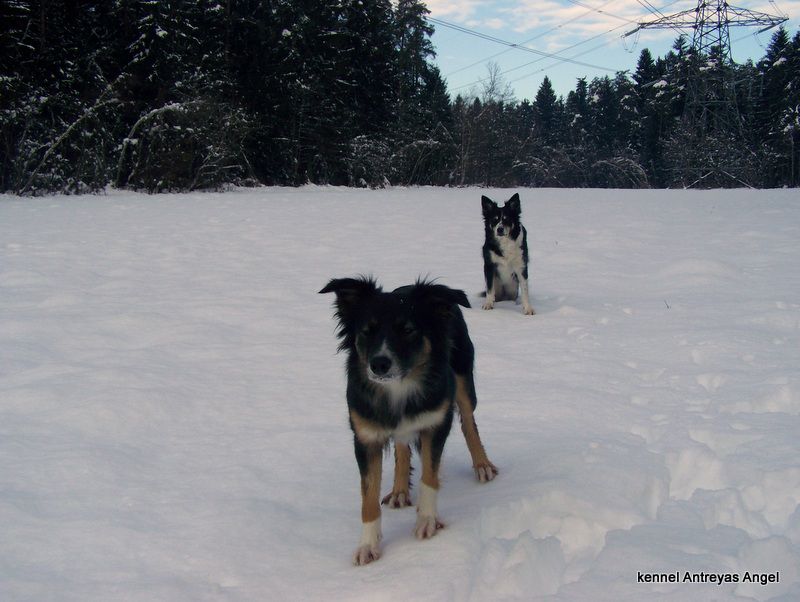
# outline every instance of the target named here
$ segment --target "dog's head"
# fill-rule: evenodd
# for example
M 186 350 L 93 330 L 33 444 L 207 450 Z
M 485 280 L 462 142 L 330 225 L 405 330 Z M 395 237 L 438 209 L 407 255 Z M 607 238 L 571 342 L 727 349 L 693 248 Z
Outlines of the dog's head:
M 519 234 L 521 210 L 520 199 L 517 192 L 505 204 L 502 208 L 489 198 L 485 196 L 481 196 L 482 210 L 486 231 L 497 237 L 502 237 L 509 236 L 515 240 Z
M 469 307 L 469 303 L 463 291 L 421 280 L 390 292 L 384 292 L 371 277 L 332 279 L 319 293 L 335 292 L 336 316 L 339 322 L 338 336 L 342 339 L 340 347 L 355 356 L 363 375 L 374 384 L 396 391 L 411 391 L 420 382 L 433 355 L 447 357 L 452 318 L 459 312 L 457 305 Z

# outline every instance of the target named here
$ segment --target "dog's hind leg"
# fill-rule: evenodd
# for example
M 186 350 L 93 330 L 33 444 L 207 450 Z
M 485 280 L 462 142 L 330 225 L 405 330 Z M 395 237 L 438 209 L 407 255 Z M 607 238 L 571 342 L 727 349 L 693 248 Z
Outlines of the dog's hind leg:
M 382 537 L 381 526 L 380 494 L 382 465 L 382 456 L 383 448 L 381 444 L 363 444 L 355 437 L 355 453 L 361 476 L 362 514 L 362 532 L 359 546 L 354 554 L 353 559 L 354 565 L 364 565 L 380 558 L 380 549 L 379 544 Z
M 472 460 L 476 476 L 481 483 L 493 480 L 498 473 L 498 469 L 488 458 L 480 438 L 474 415 L 477 400 L 472 373 L 464 375 L 455 374 L 456 386 L 455 400 L 458 407 L 461 419 L 461 426 Z
M 411 450 L 408 444 L 403 442 L 395 441 L 395 469 L 393 490 L 383 498 L 382 504 L 392 508 L 404 508 L 412 505 L 409 492 L 410 488 L 411 456 Z

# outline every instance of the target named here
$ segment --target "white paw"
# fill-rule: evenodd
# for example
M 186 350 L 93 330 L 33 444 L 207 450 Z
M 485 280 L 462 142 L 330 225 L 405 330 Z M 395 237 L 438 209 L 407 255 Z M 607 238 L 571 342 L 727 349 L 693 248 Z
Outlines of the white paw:
M 368 564 L 380 558 L 380 548 L 379 543 L 382 537 L 380 518 L 370 522 L 362 523 L 362 532 L 358 547 L 353 556 L 353 565 L 360 566 Z
M 531 306 L 526 306 L 528 307 L 524 307 L 523 311 L 524 315 L 535 315 L 535 311 L 534 310 Z
M 404 491 L 394 492 L 394 491 L 382 498 L 382 504 L 394 509 L 403 508 L 413 506 L 408 491 Z
M 499 471 L 498 471 L 497 467 L 487 460 L 486 464 L 480 464 L 474 467 L 477 479 L 482 483 L 492 481 L 497 475 Z
M 434 536 L 438 530 L 442 529 L 444 525 L 436 516 L 424 515 L 418 515 L 415 530 L 415 536 L 419 539 L 428 539 Z
M 494 303 L 495 302 L 486 300 L 488 301 L 484 302 L 482 308 L 485 310 L 489 310 L 493 309 Z
M 377 544 L 373 545 L 366 544 L 368 545 L 361 545 L 355 552 L 353 558 L 353 564 L 357 566 L 362 566 L 370 563 L 380 558 L 380 549 Z

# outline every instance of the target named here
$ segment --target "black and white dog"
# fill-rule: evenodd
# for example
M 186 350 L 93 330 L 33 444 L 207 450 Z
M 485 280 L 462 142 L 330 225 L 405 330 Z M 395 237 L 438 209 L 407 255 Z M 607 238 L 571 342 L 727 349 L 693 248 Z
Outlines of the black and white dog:
M 495 301 L 512 300 L 522 302 L 524 315 L 536 314 L 529 300 L 527 232 L 520 221 L 521 211 L 519 194 L 515 193 L 502 208 L 486 196 L 481 198 L 485 230 L 485 242 L 483 247 L 484 273 L 486 284 L 486 300 L 482 308 L 488 310 L 493 309 Z
M 335 309 L 339 324 L 340 349 L 347 352 L 347 402 L 357 461 L 361 477 L 362 517 L 362 535 L 353 559 L 356 565 L 366 564 L 380 558 L 381 520 L 380 497 L 383 449 L 395 440 L 395 472 L 393 489 L 382 501 L 391 508 L 409 507 L 411 444 L 417 443 L 422 467 L 415 532 L 419 539 L 431 538 L 442 526 L 437 511 L 440 460 L 451 426 L 456 406 L 461 417 L 461 425 L 478 479 L 483 482 L 493 480 L 498 470 L 489 460 L 480 439 L 473 413 L 477 403 L 473 375 L 474 350 L 460 306 L 470 307 L 463 291 L 423 281 L 385 293 L 371 277 L 332 279 L 320 292 L 336 294 Z

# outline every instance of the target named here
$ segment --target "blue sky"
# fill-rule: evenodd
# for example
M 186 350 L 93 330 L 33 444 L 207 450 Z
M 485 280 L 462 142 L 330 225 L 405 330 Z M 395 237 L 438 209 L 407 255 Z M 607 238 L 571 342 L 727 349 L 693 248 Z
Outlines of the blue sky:
M 510 42 L 584 63 L 593 67 L 539 56 L 437 25 L 433 40 L 437 55 L 436 59 L 452 95 L 481 89 L 480 80 L 488 76 L 487 62 L 497 63 L 504 81 L 510 85 L 518 100 L 534 97 L 545 75 L 551 79 L 557 94 L 564 95 L 574 87 L 577 77 L 613 76 L 615 70 L 634 70 L 642 48 L 649 48 L 654 57 L 663 56 L 670 48 L 678 33 L 672 30 L 641 31 L 638 35 L 622 38 L 622 34 L 635 28 L 637 22 L 658 18 L 647 9 L 648 0 L 428 0 L 427 4 L 432 17 Z M 733 58 L 737 62 L 761 59 L 775 29 L 758 34 L 757 27 L 731 27 L 730 34 Z M 791 19 L 784 24 L 791 36 L 800 28 L 800 0 L 731 0 L 733 6 L 771 14 L 787 14 Z M 649 0 L 649 4 L 667 15 L 696 7 L 696 0 Z M 690 40 L 692 31 L 686 30 Z

